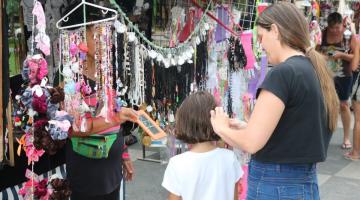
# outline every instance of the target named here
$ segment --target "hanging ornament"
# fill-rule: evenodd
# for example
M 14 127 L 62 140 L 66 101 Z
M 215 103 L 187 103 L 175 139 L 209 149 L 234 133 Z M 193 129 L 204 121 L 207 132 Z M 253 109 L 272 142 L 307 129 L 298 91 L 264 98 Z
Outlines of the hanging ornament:
M 135 33 L 133 32 L 128 32 L 128 38 L 129 42 L 134 42 L 136 39 Z
M 164 58 L 162 54 L 158 54 L 156 58 L 156 59 L 158 62 L 162 62 Z
M 171 58 L 170 62 L 172 66 L 176 66 L 176 62 L 175 58 Z
M 123 24 L 117 20 L 114 22 L 114 26 L 115 28 L 118 33 L 122 33 L 126 32 L 127 28 L 126 29 L 126 25 Z
M 198 35 L 196 38 L 196 43 L 198 46 L 201 42 L 200 37 Z
M 204 28 L 207 32 L 210 28 L 210 25 L 207 23 L 204 24 Z
M 178 65 L 183 65 L 185 62 L 185 58 L 184 60 L 183 56 L 179 56 L 178 59 Z
M 150 51 L 149 52 L 149 56 L 153 59 L 155 59 L 158 55 L 158 53 L 156 51 L 152 50 Z

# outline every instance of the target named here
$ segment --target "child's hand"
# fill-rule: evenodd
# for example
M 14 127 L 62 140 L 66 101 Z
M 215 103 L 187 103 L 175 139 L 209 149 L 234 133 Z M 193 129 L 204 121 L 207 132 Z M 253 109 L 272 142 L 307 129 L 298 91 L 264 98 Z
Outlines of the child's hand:
M 219 135 L 222 135 L 229 127 L 229 121 L 230 121 L 228 116 L 224 111 L 222 107 L 216 107 L 214 111 L 213 109 L 210 113 L 211 115 L 211 123 L 213 127 L 215 133 Z

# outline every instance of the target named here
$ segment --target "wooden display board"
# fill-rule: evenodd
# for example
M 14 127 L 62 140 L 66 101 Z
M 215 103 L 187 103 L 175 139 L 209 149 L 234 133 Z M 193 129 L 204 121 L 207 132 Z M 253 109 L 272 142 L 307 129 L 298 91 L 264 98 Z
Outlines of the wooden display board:
M 166 137 L 166 133 L 157 125 L 155 121 L 150 118 L 143 110 L 139 110 L 141 111 L 138 111 L 139 117 L 138 123 L 141 128 L 154 140 L 156 140 Z
M 7 124 L 8 131 L 9 145 L 9 159 L 10 159 L 8 164 L 11 166 L 15 166 L 15 157 L 14 140 L 13 124 L 12 121 L 12 101 L 11 96 L 10 94 L 8 104 L 6 112 Z

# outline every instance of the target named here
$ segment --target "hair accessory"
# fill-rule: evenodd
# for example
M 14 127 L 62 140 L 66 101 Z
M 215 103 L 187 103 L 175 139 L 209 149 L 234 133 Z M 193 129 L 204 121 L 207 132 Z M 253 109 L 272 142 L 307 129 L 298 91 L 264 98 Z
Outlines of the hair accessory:
M 34 85 L 39 84 L 44 77 L 48 74 L 47 65 L 47 63 L 45 59 L 41 57 L 42 58 L 37 59 L 33 57 L 34 58 L 30 58 L 25 62 L 27 65 L 29 70 L 27 74 L 27 68 L 25 72 L 24 71 L 24 76 L 26 79 L 29 78 L 31 84 Z
M 35 1 L 35 4 L 32 13 L 34 15 L 37 17 L 37 22 L 36 26 L 37 30 L 37 34 L 35 37 L 35 42 L 37 42 L 37 44 L 36 48 L 40 49 L 46 56 L 50 55 L 50 39 L 48 35 L 47 35 L 45 31 L 46 27 L 46 20 L 44 11 L 42 6 L 40 2 L 39 1 Z M 33 45 L 32 48 L 31 53 L 33 53 Z M 33 33 L 35 32 L 33 29 Z
M 28 178 L 29 179 L 19 191 L 19 193 L 24 199 L 25 200 L 31 200 L 35 198 L 41 200 L 48 200 L 51 192 L 47 189 L 47 185 L 48 179 L 46 178 L 40 181 L 39 179 L 40 179 L 38 175 L 28 169 L 27 169 L 25 174 L 26 178 Z
M 39 113 L 46 113 L 47 109 L 46 97 L 45 94 L 41 95 L 42 96 L 37 96 L 36 93 L 34 93 L 33 98 L 32 105 L 33 109 Z
M 78 47 L 75 43 L 71 43 L 70 48 L 70 53 L 73 57 L 74 56 L 78 53 Z

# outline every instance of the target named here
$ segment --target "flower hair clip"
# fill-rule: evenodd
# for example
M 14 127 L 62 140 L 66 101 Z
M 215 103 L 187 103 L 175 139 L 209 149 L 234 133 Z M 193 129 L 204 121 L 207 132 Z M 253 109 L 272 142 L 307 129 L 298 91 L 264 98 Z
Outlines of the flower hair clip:
M 48 72 L 47 67 L 47 63 L 45 59 L 41 57 L 42 58 L 37 59 L 34 57 L 33 57 L 26 61 L 29 69 L 28 73 L 28 77 L 30 81 L 31 84 L 34 85 L 39 84 L 44 77 L 47 76 Z

